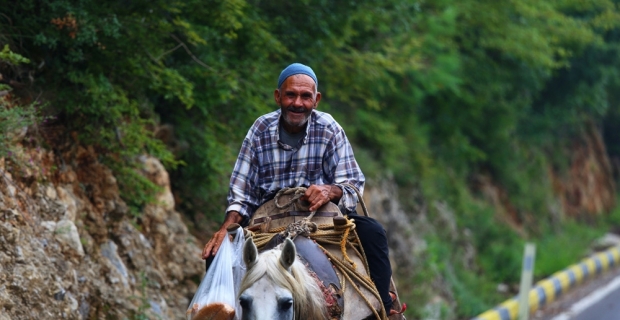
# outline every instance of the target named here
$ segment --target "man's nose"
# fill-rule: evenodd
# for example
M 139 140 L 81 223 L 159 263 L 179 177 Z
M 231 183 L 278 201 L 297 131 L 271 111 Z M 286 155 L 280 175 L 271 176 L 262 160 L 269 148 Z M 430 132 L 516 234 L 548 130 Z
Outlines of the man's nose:
M 303 100 L 301 96 L 302 95 L 296 95 L 296 96 L 293 102 L 294 106 L 303 106 L 304 104 L 303 105 Z

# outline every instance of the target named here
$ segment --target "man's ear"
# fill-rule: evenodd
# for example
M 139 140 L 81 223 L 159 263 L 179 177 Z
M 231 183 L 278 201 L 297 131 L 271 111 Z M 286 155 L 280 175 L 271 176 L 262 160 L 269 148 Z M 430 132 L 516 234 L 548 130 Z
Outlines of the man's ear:
M 321 99 L 321 94 L 322 93 L 318 92 L 316 94 L 315 101 L 316 99 L 313 109 L 316 109 Z
M 274 99 L 277 105 L 280 105 L 280 93 L 279 89 L 276 89 L 274 92 Z

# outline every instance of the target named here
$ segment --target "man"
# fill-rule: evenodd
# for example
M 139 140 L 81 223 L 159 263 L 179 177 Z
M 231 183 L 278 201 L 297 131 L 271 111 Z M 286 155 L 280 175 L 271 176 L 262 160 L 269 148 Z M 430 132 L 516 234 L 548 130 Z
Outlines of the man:
M 355 211 L 358 200 L 355 190 L 342 184 L 352 184 L 363 193 L 365 179 L 354 157 L 352 149 L 342 128 L 330 115 L 316 110 L 321 99 L 316 76 L 310 67 L 295 62 L 281 72 L 273 98 L 280 109 L 258 118 L 245 137 L 231 177 L 226 218 L 221 227 L 203 248 L 203 259 L 214 256 L 227 233 L 226 229 L 229 224 L 247 222 L 259 206 L 272 198 L 281 188 L 305 186 L 307 190 L 301 199 L 310 202 L 309 211 L 315 211 L 329 201 L 336 202 L 344 214 L 355 216 L 356 227 L 369 262 L 370 274 L 380 294 L 388 314 L 392 312 L 392 295 L 389 291 L 391 274 L 386 233 L 382 226 L 373 219 L 357 215 Z

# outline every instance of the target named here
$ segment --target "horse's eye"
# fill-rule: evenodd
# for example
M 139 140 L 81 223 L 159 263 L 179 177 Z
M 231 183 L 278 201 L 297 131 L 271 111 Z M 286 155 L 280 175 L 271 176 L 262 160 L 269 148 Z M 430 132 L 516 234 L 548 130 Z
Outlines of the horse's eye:
M 247 297 L 243 296 L 238 300 L 240 300 L 240 304 L 243 309 L 248 309 L 251 307 L 252 301 L 253 300 L 252 297 Z
M 290 309 L 292 307 L 293 303 L 293 299 L 291 298 L 282 298 L 278 300 L 278 306 L 281 311 L 285 311 Z

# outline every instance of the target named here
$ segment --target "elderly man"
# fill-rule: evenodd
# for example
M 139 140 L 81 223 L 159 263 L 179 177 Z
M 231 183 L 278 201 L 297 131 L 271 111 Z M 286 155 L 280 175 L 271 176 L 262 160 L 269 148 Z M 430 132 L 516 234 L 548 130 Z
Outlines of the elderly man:
M 312 68 L 295 62 L 281 72 L 273 98 L 280 109 L 258 118 L 245 137 L 231 177 L 226 217 L 221 227 L 204 247 L 203 259 L 214 256 L 227 233 L 226 229 L 230 224 L 247 222 L 259 206 L 272 198 L 279 189 L 290 187 L 308 187 L 302 199 L 310 202 L 309 210 L 314 211 L 330 201 L 337 203 L 343 213 L 350 216 L 355 215 L 356 227 L 368 260 L 371 277 L 374 281 L 388 314 L 392 313 L 392 295 L 389 291 L 391 274 L 386 233 L 382 226 L 373 219 L 357 215 L 355 210 L 358 200 L 355 190 L 343 184 L 355 185 L 362 193 L 365 179 L 354 157 L 352 149 L 343 129 L 330 115 L 316 110 L 321 98 L 321 93 L 317 91 L 318 81 Z

